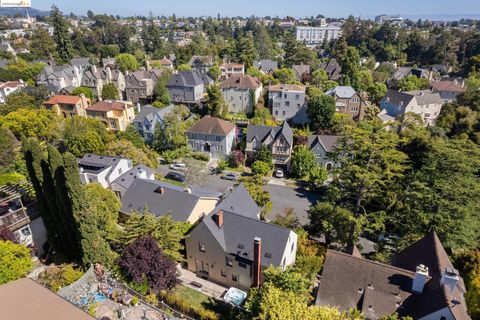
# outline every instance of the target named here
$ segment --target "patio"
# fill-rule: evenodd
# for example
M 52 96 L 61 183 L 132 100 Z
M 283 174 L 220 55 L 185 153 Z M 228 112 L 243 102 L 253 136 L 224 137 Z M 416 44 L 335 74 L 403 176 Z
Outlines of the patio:
M 220 285 L 207 280 L 203 279 L 199 277 L 194 273 L 179 266 L 177 268 L 180 274 L 180 279 L 183 285 L 195 290 L 199 291 L 207 295 L 217 299 L 222 300 L 222 297 L 229 288 Z

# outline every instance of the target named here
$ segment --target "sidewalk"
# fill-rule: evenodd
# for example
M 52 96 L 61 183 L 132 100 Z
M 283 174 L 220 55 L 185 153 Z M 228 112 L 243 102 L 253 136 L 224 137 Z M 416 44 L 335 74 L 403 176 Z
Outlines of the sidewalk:
M 201 292 L 207 295 L 221 300 L 221 298 L 228 288 L 212 282 L 199 277 L 194 273 L 179 266 L 177 268 L 180 274 L 180 279 L 182 282 L 182 284 L 190 288 Z M 198 288 L 198 286 L 193 286 L 191 283 L 194 282 L 200 284 L 202 288 Z

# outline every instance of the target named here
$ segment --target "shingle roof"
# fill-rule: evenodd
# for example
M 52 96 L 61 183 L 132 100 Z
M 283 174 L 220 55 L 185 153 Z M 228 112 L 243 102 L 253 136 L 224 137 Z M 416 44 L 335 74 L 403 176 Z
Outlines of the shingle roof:
M 235 88 L 240 89 L 246 89 L 255 90 L 261 86 L 261 82 L 258 78 L 247 75 L 240 75 L 236 74 L 231 76 L 226 80 L 221 83 L 220 86 L 223 89 Z
M 442 104 L 444 103 L 442 99 L 441 98 L 439 93 L 435 93 L 429 90 L 419 90 L 415 91 L 409 91 L 404 93 L 409 95 L 414 96 L 417 102 L 422 105 L 427 104 Z
M 203 74 L 203 76 L 200 72 L 196 71 L 180 71 L 176 74 L 173 74 L 169 80 L 168 85 L 169 86 L 173 86 L 194 87 L 200 85 L 204 83 L 204 81 L 203 77 L 207 77 Z
M 243 183 L 240 184 L 217 206 L 216 211 L 221 210 L 226 211 L 245 216 L 251 218 L 258 219 L 261 211 L 259 207 L 252 198 L 246 189 Z
M 121 159 L 125 159 L 126 158 L 119 157 L 115 157 L 99 155 L 88 153 L 86 154 L 85 154 L 83 158 L 79 159 L 78 164 L 81 165 L 93 165 L 107 167 L 116 165 Z
M 146 105 L 142 107 L 140 112 L 137 115 L 134 120 L 134 122 L 139 122 L 143 123 L 146 118 L 151 124 L 155 115 L 163 119 L 168 113 L 172 112 L 174 108 L 173 104 L 170 105 L 166 107 L 162 108 L 160 108 L 154 107 L 150 105 Z
M 90 59 L 88 58 L 84 58 L 80 57 L 78 58 L 73 58 L 71 61 L 71 65 L 83 66 L 90 65 Z
M 5 82 L 0 82 L 0 89 L 9 88 L 16 88 L 20 86 L 24 86 L 24 82 L 22 81 L 7 81 Z
M 31 279 L 27 278 L 23 278 L 0 286 L 0 318 L 4 319 L 39 320 L 65 319 L 72 320 L 92 320 L 96 319 L 67 301 Z
M 79 96 L 60 95 L 56 95 L 54 96 L 44 103 L 44 105 L 48 105 L 65 104 L 77 104 L 81 100 Z
M 112 182 L 117 184 L 126 189 L 128 189 L 140 173 L 142 171 L 146 172 L 147 176 L 152 175 L 155 171 L 151 168 L 142 164 L 133 167 L 129 170 L 124 173 Z
M 223 225 L 219 228 L 216 224 L 215 220 L 217 211 L 214 211 L 205 217 L 201 223 L 207 227 L 225 252 L 240 256 L 245 259 L 253 261 L 253 246 L 254 238 L 259 237 L 262 239 L 262 245 L 261 266 L 267 266 L 271 265 L 278 266 L 281 264 L 285 249 L 292 231 L 288 229 L 256 219 L 250 218 L 223 210 Z
M 336 87 L 331 89 L 326 92 L 327 95 L 334 95 L 341 99 L 349 99 L 353 97 L 357 92 L 350 86 L 338 86 Z
M 340 136 L 330 135 L 309 135 L 307 141 L 310 148 L 311 148 L 318 142 L 322 145 L 324 149 L 328 152 L 332 151 L 335 147 L 337 143 Z
M 123 213 L 128 214 L 133 210 L 137 210 L 141 213 L 146 206 L 153 215 L 161 216 L 171 214 L 172 218 L 177 221 L 187 221 L 196 205 L 200 200 L 200 196 L 188 192 L 183 188 L 159 181 L 142 179 L 135 179 L 135 180 L 122 198 L 122 208 L 119 210 Z M 156 190 L 163 186 L 163 195 Z
M 267 126 L 249 125 L 247 127 L 247 142 L 252 142 L 254 138 L 259 141 L 264 142 L 267 137 L 270 136 L 275 140 L 281 133 L 292 147 L 293 143 L 293 132 L 290 127 L 286 121 L 281 126 L 271 127 Z
M 205 116 L 190 127 L 186 132 L 193 133 L 211 134 L 216 135 L 226 135 L 235 129 L 235 124 L 215 117 Z
M 292 69 L 294 70 L 296 77 L 298 80 L 302 80 L 302 77 L 306 74 L 310 74 L 310 67 L 311 66 L 302 64 L 300 65 L 292 65 Z
M 86 108 L 86 110 L 90 111 L 107 112 L 113 110 L 117 110 L 122 111 L 127 109 L 126 104 L 125 102 L 110 101 L 106 100 L 107 101 L 100 101 Z
M 369 319 L 378 319 L 385 315 L 390 315 L 396 312 L 401 305 L 403 301 L 408 300 L 412 295 L 411 291 L 412 281 L 416 273 L 377 262 L 330 250 L 327 250 L 324 266 L 316 300 L 316 305 L 327 305 L 337 307 L 342 311 L 346 311 L 350 308 L 358 308 Z
M 254 61 L 253 66 L 267 73 L 269 73 L 275 71 L 277 68 L 278 70 L 278 62 L 276 61 L 271 60 L 267 59 L 263 59 L 265 60 Z
M 440 82 L 435 82 L 431 84 L 431 87 L 434 92 L 445 91 L 463 93 L 461 92 L 465 92 L 465 88 L 451 81 L 438 81 Z

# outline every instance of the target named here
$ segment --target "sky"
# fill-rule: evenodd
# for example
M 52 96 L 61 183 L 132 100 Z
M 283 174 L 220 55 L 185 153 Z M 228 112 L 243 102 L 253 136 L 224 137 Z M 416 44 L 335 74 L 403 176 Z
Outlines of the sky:
M 215 16 L 219 13 L 223 16 L 278 16 L 283 17 L 288 15 L 296 18 L 322 14 L 328 17 L 346 17 L 350 15 L 367 17 L 371 17 L 382 13 L 408 15 L 449 15 L 480 14 L 480 0 L 344 0 L 329 1 L 321 0 L 172 0 L 31 0 L 33 8 L 48 10 L 54 2 L 64 13 L 86 14 L 89 9 L 97 13 L 105 13 L 124 16 L 141 15 L 147 15 L 150 11 L 155 15 L 170 15 L 174 13 L 178 16 L 199 16 L 206 15 Z

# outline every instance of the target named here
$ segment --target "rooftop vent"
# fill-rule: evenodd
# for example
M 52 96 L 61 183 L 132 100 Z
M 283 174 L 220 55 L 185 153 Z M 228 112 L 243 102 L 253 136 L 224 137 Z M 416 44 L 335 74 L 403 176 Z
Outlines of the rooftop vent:
M 269 258 L 269 259 L 273 256 L 269 253 L 265 253 L 264 256 L 265 258 Z

